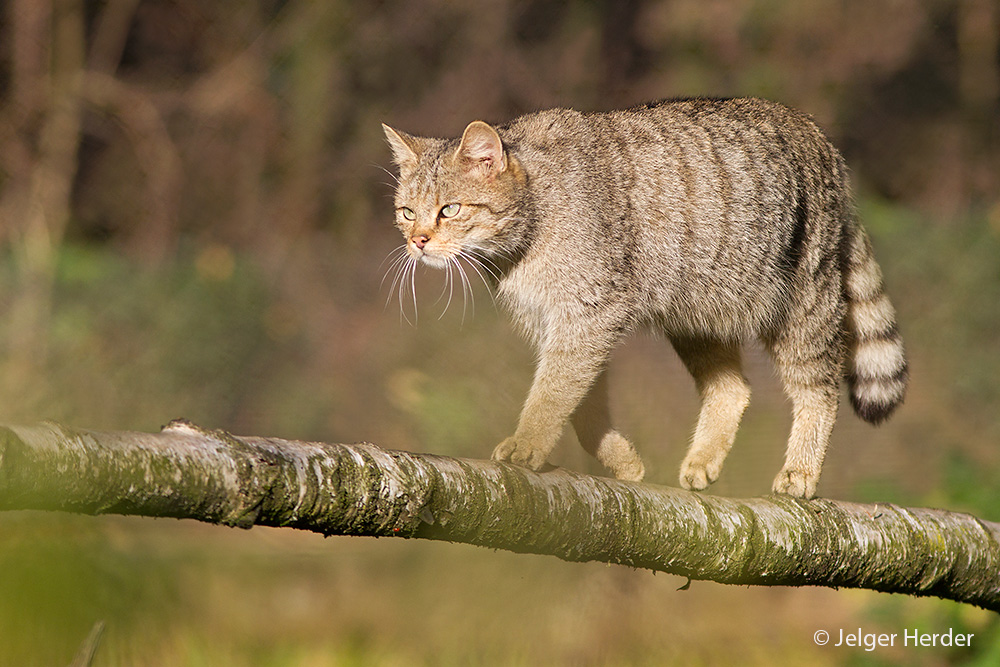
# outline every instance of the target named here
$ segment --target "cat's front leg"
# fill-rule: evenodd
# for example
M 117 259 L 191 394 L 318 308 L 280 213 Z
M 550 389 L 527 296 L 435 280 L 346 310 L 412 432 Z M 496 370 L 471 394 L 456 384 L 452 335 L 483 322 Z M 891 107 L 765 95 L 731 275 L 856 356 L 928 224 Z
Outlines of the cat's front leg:
M 544 466 L 551 452 L 557 443 L 568 420 L 600 373 L 611 348 L 611 344 L 595 346 L 591 339 L 585 343 L 572 341 L 543 345 L 536 374 L 514 435 L 501 442 L 494 450 L 492 458 L 498 461 L 506 461 L 537 470 Z
M 541 384 L 550 386 L 556 384 L 551 377 L 541 378 L 536 376 L 514 435 L 503 440 L 494 450 L 492 456 L 493 460 L 510 462 L 527 467 L 533 470 L 539 470 L 545 465 L 550 454 L 559 440 L 568 417 L 574 406 L 569 404 L 569 400 L 563 396 L 554 396 L 547 391 L 537 389 Z
M 612 427 L 609 408 L 607 371 L 605 368 L 600 374 L 581 403 L 571 417 L 571 421 L 581 446 L 594 457 L 619 480 L 641 481 L 645 472 L 641 458 L 630 441 Z

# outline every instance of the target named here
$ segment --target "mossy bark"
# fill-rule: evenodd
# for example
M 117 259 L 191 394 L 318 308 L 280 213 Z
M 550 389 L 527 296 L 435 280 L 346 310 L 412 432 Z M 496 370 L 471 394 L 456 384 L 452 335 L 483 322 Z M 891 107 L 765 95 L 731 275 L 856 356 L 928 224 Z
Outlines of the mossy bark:
M 851 587 L 947 598 L 1000 611 L 1000 525 L 964 514 L 883 504 L 865 505 L 824 499 L 802 500 L 780 496 L 735 500 L 645 484 L 628 483 L 555 469 L 541 473 L 494 462 L 390 451 L 368 444 L 325 444 L 236 436 L 174 421 L 158 433 L 81 431 L 49 423 L 27 427 L 0 427 L 0 510 L 36 509 L 186 518 L 248 528 L 254 525 L 286 526 L 333 535 L 395 536 L 453 541 L 521 552 L 553 555 L 569 561 L 605 561 L 731 584 Z

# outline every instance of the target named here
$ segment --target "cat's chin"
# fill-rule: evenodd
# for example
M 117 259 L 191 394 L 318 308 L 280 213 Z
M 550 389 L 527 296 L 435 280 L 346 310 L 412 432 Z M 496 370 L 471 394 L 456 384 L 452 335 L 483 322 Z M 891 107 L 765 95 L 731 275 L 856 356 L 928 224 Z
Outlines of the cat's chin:
M 421 263 L 436 269 L 443 269 L 447 267 L 449 263 L 449 258 L 425 253 L 416 259 Z

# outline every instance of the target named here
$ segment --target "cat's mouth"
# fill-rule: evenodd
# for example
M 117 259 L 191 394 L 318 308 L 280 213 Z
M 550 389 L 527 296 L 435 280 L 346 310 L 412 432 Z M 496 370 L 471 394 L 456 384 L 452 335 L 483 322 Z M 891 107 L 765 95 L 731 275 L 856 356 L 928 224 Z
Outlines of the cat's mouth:
M 408 244 L 408 252 L 413 259 L 417 261 L 437 269 L 446 268 L 451 260 L 454 253 L 447 252 L 447 248 L 438 248 L 429 243 L 430 239 L 419 239 L 415 241 L 411 238 Z
M 472 275 L 478 277 L 487 288 L 498 283 L 502 276 L 502 270 L 490 257 L 486 251 L 472 244 L 464 245 L 454 239 L 435 239 L 432 244 L 429 237 L 423 238 L 407 237 L 407 243 L 393 251 L 391 265 L 383 278 L 383 282 L 392 275 L 390 298 L 394 292 L 399 300 L 401 315 L 406 321 L 411 321 L 407 314 L 408 304 L 412 303 L 412 321 L 416 322 L 417 303 L 416 284 L 417 265 L 423 264 L 444 273 L 444 285 L 438 301 L 445 300 L 443 314 L 454 299 L 461 295 L 463 319 L 468 305 L 474 310 L 475 300 Z

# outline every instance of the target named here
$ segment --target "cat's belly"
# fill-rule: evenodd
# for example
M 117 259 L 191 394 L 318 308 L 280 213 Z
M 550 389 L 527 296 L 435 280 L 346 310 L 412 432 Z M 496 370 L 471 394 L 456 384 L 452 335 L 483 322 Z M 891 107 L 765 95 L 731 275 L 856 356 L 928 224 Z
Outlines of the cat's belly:
M 650 321 L 670 335 L 708 337 L 729 340 L 744 340 L 760 336 L 780 325 L 786 313 L 789 301 L 789 286 L 786 277 L 765 272 L 755 277 L 727 275 L 723 272 L 699 274 L 689 270 L 671 280 L 651 283 L 646 302 L 647 311 L 645 319 Z

